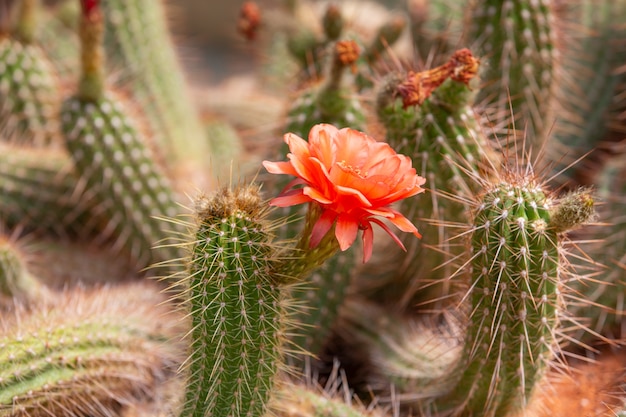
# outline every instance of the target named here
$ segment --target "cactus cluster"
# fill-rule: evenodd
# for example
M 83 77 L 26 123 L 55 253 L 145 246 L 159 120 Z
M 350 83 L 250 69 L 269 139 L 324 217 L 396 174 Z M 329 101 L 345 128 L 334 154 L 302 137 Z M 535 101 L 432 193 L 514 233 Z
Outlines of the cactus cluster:
M 0 416 L 391 417 L 626 416 L 626 344 L 625 169 L 626 4 L 625 0 L 398 1 L 394 9 L 374 2 L 244 2 L 238 14 L 222 17 L 263 60 L 251 58 L 253 92 L 229 84 L 203 89 L 187 79 L 167 19 L 178 12 L 159 0 L 0 0 Z

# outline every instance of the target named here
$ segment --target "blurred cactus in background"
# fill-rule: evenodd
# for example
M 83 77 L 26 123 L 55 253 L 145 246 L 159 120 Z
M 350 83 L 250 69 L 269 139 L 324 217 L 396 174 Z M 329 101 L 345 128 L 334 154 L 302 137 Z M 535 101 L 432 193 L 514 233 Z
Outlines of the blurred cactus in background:
M 626 0 L 487 0 L 412 0 L 391 2 L 302 0 L 243 2 L 223 8 L 216 3 L 145 0 L 0 0 L 0 416 L 443 417 L 626 416 L 626 151 Z M 213 42 L 242 57 L 236 72 L 221 61 L 179 59 L 204 52 L 169 25 L 182 20 L 201 23 L 214 39 L 219 27 L 229 33 Z

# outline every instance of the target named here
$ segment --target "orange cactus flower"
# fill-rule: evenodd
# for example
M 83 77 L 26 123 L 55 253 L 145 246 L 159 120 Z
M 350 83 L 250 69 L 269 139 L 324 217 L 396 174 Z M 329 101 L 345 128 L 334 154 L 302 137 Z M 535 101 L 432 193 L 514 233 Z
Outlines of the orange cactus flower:
M 318 124 L 311 129 L 308 142 L 294 134 L 288 133 L 283 138 L 290 148 L 289 161 L 283 162 L 264 161 L 263 165 L 270 173 L 292 175 L 296 177 L 281 194 L 269 203 L 274 206 L 285 207 L 313 201 L 322 207 L 322 213 L 313 227 L 310 239 L 310 247 L 316 247 L 327 232 L 335 225 L 335 235 L 341 250 L 346 250 L 355 241 L 359 229 L 363 231 L 362 239 L 364 252 L 363 261 L 367 262 L 371 256 L 373 247 L 373 232 L 371 223 L 376 223 L 392 237 L 397 244 L 404 248 L 400 240 L 379 217 L 386 219 L 401 230 L 420 237 L 417 228 L 402 214 L 389 206 L 395 202 L 422 192 L 425 179 L 417 175 L 410 158 L 396 153 L 388 144 L 377 141 L 361 132 L 347 128 L 340 129 L 328 124 Z

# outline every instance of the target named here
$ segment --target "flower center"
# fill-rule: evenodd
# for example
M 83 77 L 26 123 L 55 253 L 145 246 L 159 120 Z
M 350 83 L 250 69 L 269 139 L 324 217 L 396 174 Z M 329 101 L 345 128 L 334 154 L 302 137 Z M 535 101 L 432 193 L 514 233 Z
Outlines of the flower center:
M 343 161 L 337 162 L 337 164 L 342 171 L 347 172 L 357 176 L 362 179 L 366 179 L 368 175 L 368 171 L 362 172 L 362 170 L 358 167 L 354 167 L 350 165 L 347 164 L 345 160 L 341 160 Z

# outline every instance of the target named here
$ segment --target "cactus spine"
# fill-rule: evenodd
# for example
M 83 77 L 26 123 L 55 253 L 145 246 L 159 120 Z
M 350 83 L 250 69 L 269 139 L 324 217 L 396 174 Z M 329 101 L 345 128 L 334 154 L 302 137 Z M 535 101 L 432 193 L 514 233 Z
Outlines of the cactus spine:
M 271 242 L 266 210 L 255 186 L 232 190 L 222 189 L 210 198 L 200 198 L 197 203 L 197 227 L 192 249 L 188 276 L 185 280 L 192 328 L 190 333 L 191 353 L 187 363 L 188 379 L 182 416 L 244 416 L 259 417 L 264 414 L 272 389 L 275 376 L 281 362 L 280 346 L 282 342 L 282 291 L 269 271 L 275 255 Z

